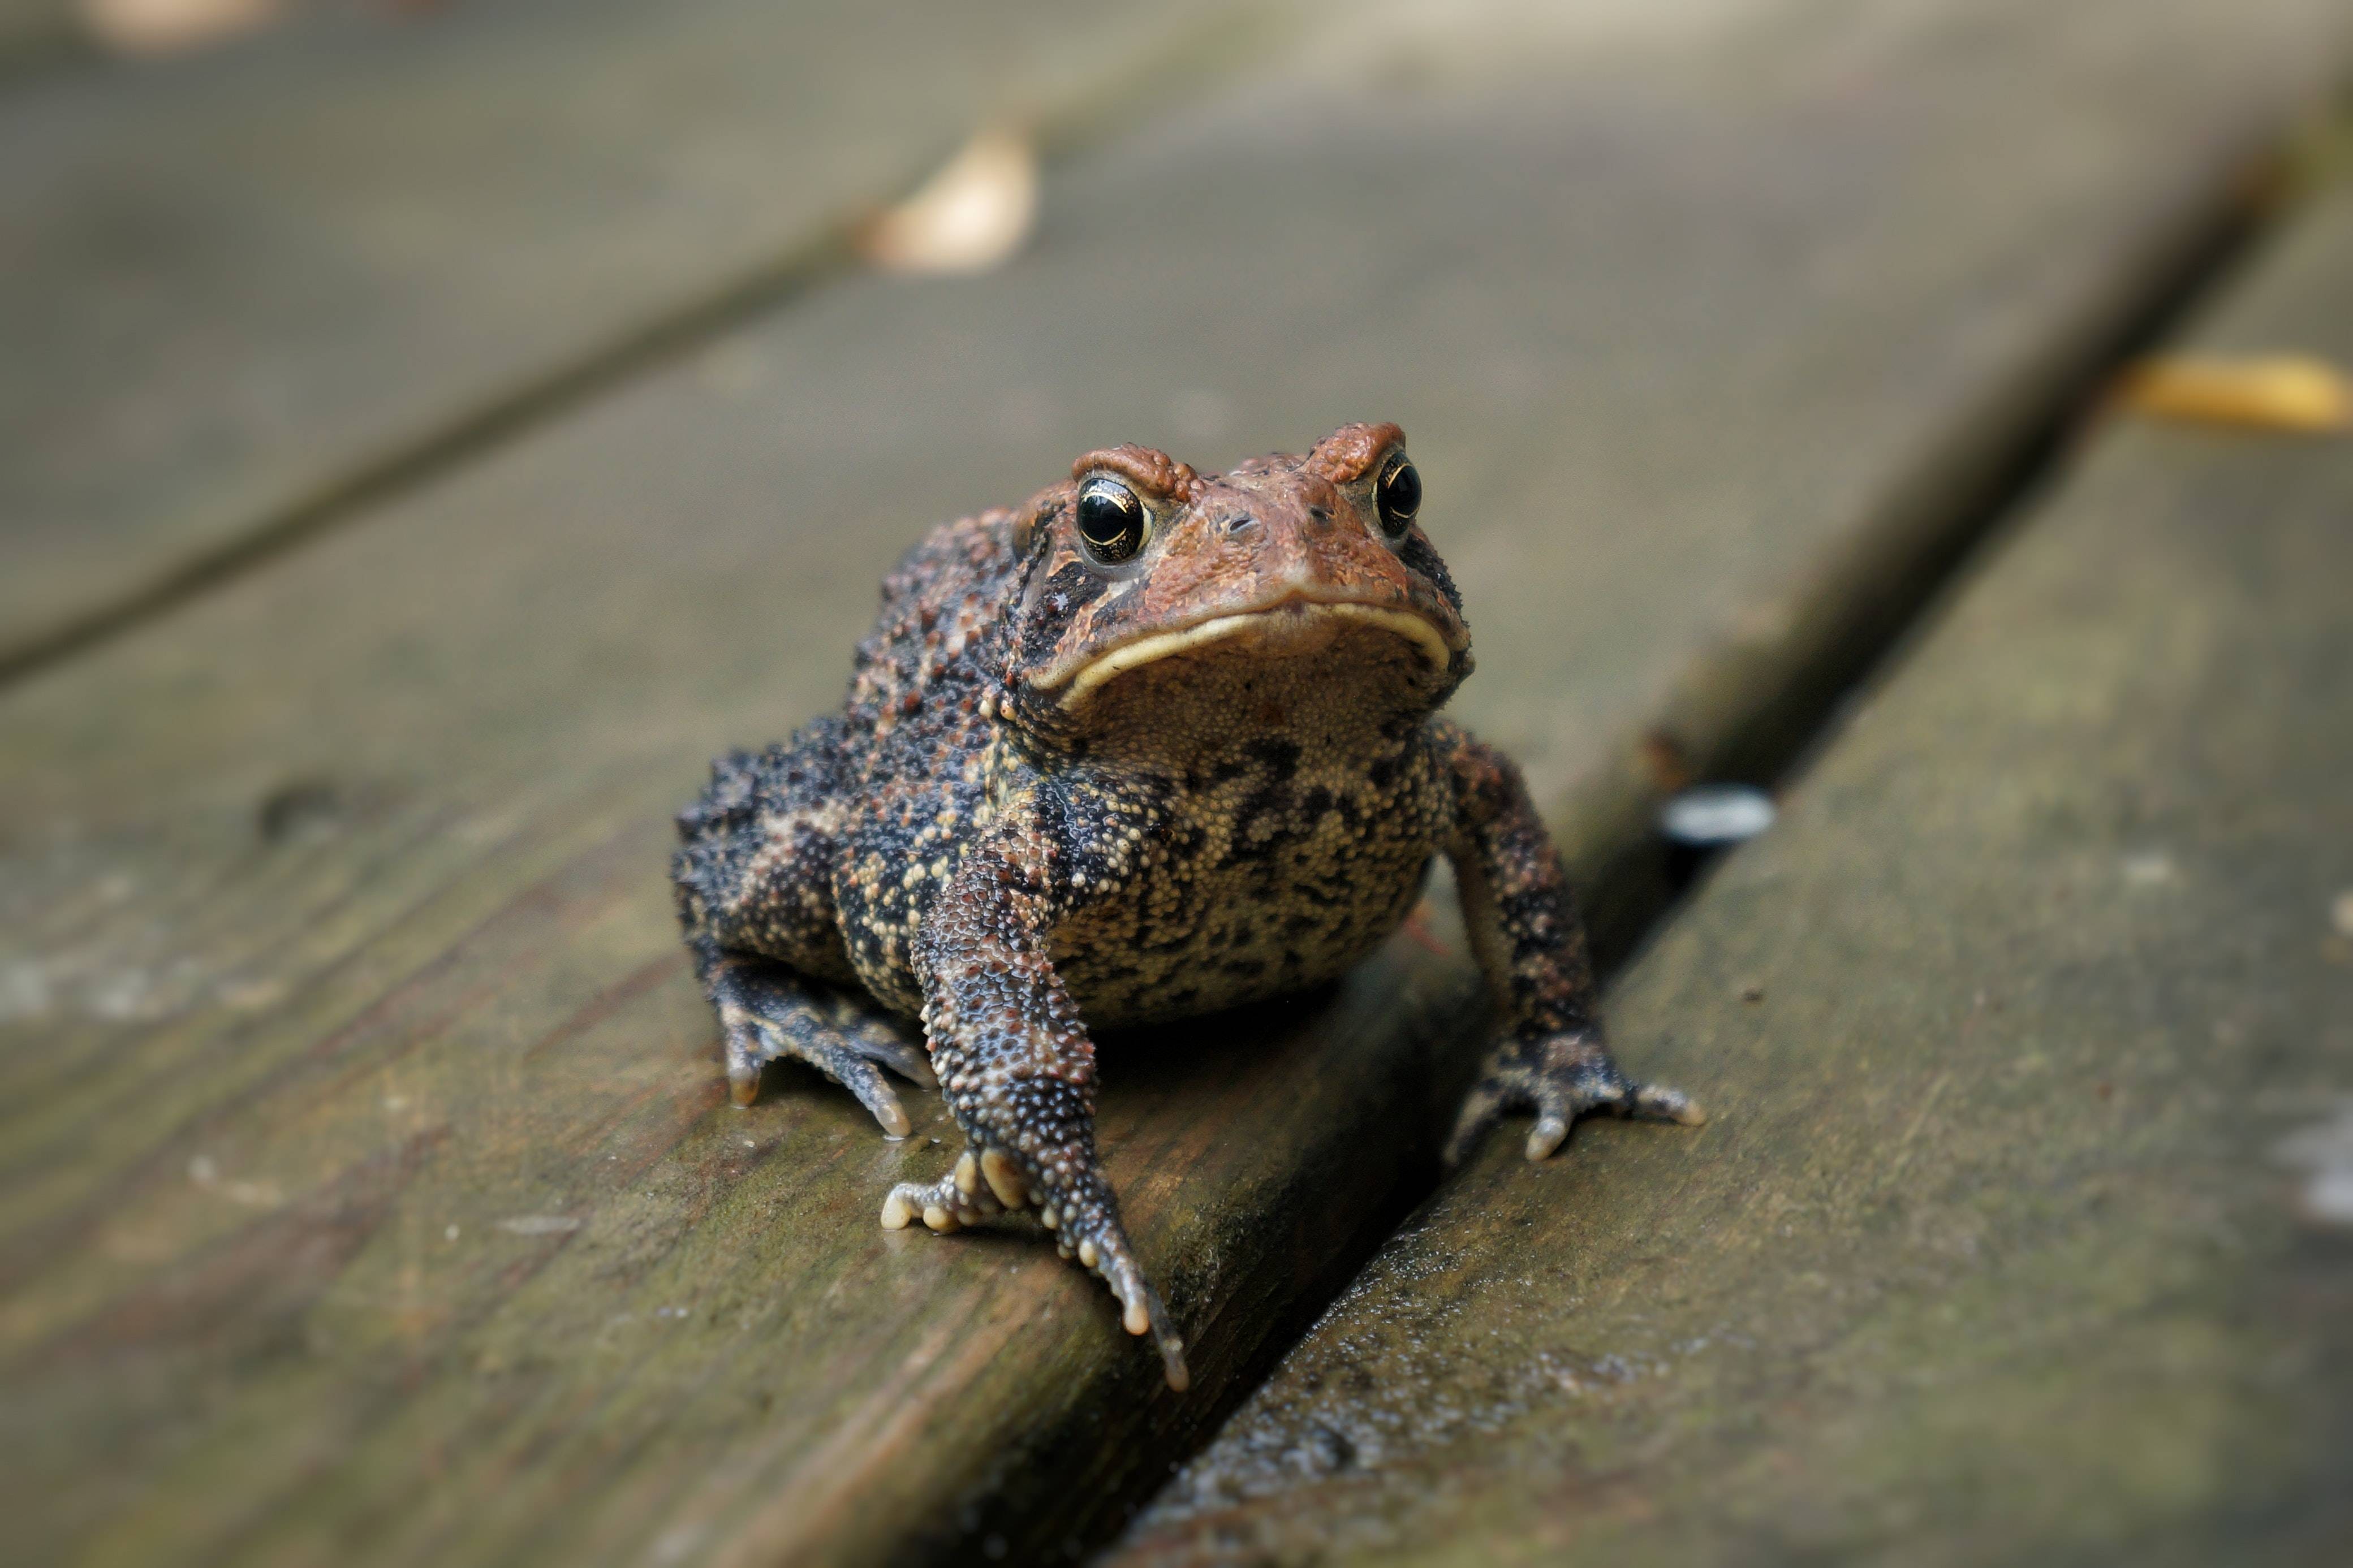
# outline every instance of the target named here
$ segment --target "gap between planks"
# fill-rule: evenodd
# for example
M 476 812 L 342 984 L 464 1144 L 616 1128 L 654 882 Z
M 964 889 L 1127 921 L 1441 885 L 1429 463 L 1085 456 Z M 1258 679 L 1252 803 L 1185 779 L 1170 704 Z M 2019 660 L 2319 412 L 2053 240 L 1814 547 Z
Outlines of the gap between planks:
M 1725 642 L 1684 664 L 1652 722 L 1611 748 L 1610 758 L 1547 813 L 1581 898 L 1599 978 L 1606 986 L 1670 918 L 1700 879 L 1691 865 L 1679 865 L 1653 826 L 1661 805 L 1689 780 L 1738 780 L 1768 786 L 1793 775 L 1832 738 L 1850 698 L 1896 659 L 1930 620 L 1977 554 L 2031 510 L 2031 501 L 2063 468 L 2084 421 L 2103 404 L 2119 372 L 2220 293 L 2263 237 L 2292 216 L 2308 192 L 2295 171 L 2298 130 L 2283 127 L 2224 166 L 2106 303 L 1993 392 L 1801 580 L 1803 594 L 1771 637 Z M 1076 1541 L 1088 1554 L 1107 1546 L 1144 1501 L 1140 1497 L 1071 1498 L 1072 1512 L 1041 1519 L 985 1504 L 965 1541 L 1003 1540 L 1012 1560 L 1054 1559 Z M 1202 1449 L 1354 1278 L 1370 1255 L 1338 1259 L 1262 1347 L 1261 1358 L 1222 1392 L 1218 1409 L 1182 1446 L 1178 1465 Z M 1440 1039 L 1463 1039 L 1484 1017 L 1482 998 L 1470 990 L 1434 999 L 1420 1028 Z M 1440 1189 L 1406 1177 L 1393 1198 L 1392 1231 Z M 1442 1103 L 1466 1086 L 1476 1053 L 1440 1051 L 1461 1079 L 1439 1085 Z

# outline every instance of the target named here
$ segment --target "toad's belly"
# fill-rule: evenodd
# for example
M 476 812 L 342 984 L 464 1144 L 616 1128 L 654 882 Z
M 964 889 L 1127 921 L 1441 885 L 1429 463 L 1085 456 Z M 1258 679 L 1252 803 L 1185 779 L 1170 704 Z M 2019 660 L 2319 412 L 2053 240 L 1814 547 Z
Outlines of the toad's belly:
M 1110 1027 L 1191 1016 L 1305 989 L 1337 976 L 1381 943 L 1402 921 L 1418 897 L 1434 845 L 1421 832 L 1347 833 L 1335 826 L 1240 855 L 1206 854 L 1154 867 L 1121 891 L 1100 900 L 1063 922 L 1055 931 L 1054 963 L 1090 1026 Z

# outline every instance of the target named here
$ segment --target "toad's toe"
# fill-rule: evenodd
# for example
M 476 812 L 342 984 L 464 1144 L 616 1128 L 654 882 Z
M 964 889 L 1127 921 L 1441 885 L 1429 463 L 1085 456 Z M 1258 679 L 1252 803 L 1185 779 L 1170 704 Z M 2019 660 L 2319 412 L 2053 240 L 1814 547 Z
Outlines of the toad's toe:
M 1499 1117 L 1516 1109 L 1533 1110 L 1536 1117 L 1523 1148 L 1528 1161 L 1543 1161 L 1559 1151 L 1578 1118 L 1596 1113 L 1698 1126 L 1707 1120 L 1705 1111 L 1686 1094 L 1666 1086 L 1636 1083 L 1623 1074 L 1597 1038 L 1571 1035 L 1504 1042 L 1491 1058 L 1486 1072 L 1465 1100 L 1444 1155 L 1449 1165 L 1459 1163 Z
M 931 1184 L 899 1184 L 886 1196 L 880 1217 L 885 1229 L 905 1230 L 919 1217 L 930 1230 L 944 1235 L 997 1215 L 1035 1205 L 1040 1223 L 1054 1237 L 1058 1252 L 1103 1279 L 1119 1304 L 1122 1326 L 1131 1335 L 1150 1337 L 1160 1352 L 1168 1386 L 1182 1392 L 1190 1383 L 1181 1341 L 1158 1295 L 1146 1281 L 1133 1255 L 1107 1186 L 1089 1158 L 1081 1168 L 1078 1181 L 1068 1181 L 1006 1149 L 987 1145 L 963 1152 L 948 1174 Z

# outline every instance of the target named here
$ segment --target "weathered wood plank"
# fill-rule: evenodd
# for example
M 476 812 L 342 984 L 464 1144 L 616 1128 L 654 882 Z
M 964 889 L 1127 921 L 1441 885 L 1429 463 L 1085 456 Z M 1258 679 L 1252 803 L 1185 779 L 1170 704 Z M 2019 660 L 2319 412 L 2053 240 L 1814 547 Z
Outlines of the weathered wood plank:
M 981 6 L 916 0 L 781 6 L 761 0 L 505 0 L 409 14 L 390 6 L 313 14 L 186 58 L 51 73 L 0 96 L 0 670 L 256 541 L 280 535 L 671 321 L 820 260 L 858 211 L 892 198 L 987 117 L 1023 117 L 1055 131 L 1144 89 L 1149 66 L 1205 29 L 1234 35 L 1231 5 L 1106 5 L 1052 0 Z
M 0 78 L 46 55 L 60 52 L 73 38 L 76 31 L 69 0 L 0 0 Z
M 1595 1126 L 1567 1163 L 1531 1173 L 1503 1139 L 1440 1193 L 1134 1531 L 1114 1562 L 1684 1563 L 1704 1561 L 2325 1563 L 2353 1543 L 2353 443 L 2163 428 L 2117 424 L 1794 791 L 1783 826 L 1735 858 L 1626 982 L 1613 1006 L 1623 1047 L 1704 1095 L 1719 1121 L 1686 1147 Z M 2292 348 L 2353 363 L 2353 188 L 2303 219 L 2196 341 L 2221 353 Z
M 2245 139 L 2327 62 L 2328 8 L 2281 3 L 2215 19 L 2192 4 L 2050 14 L 2021 3 L 1923 10 L 1858 34 L 1808 5 L 1532 38 L 1453 20 L 1434 38 L 1369 24 L 1069 167 L 1052 185 L 1038 247 L 1001 275 L 951 284 L 846 284 L 0 700 L 9 1010 L 0 1063 L 0 1368 L 13 1455 L 0 1497 L 34 1553 L 93 1561 L 850 1560 L 962 1541 L 1049 1549 L 1138 1492 L 1426 1178 L 1429 1058 L 1400 1021 L 1451 984 L 1406 943 L 1337 997 L 1205 1053 L 1191 1031 L 1109 1055 L 1104 1134 L 1141 1247 L 1192 1341 L 1196 1394 L 1173 1400 L 1090 1284 L 1025 1240 L 883 1235 L 871 1212 L 890 1179 L 935 1172 L 943 1150 L 883 1145 L 838 1091 L 788 1079 L 750 1113 L 722 1113 L 711 1027 L 675 952 L 660 870 L 665 822 L 715 747 L 776 734 L 831 700 L 880 570 L 924 521 L 1028 489 L 1103 439 L 1153 438 L 1208 464 L 1370 412 L 1406 422 L 1481 641 L 1466 715 L 1525 753 L 1548 794 L 1614 769 L 1662 712 L 1734 735 L 1756 676 L 1847 613 L 1804 592 L 1825 562 L 1934 555 L 1954 525 L 1946 493 L 2037 421 L 2070 363 L 2153 286 L 2237 171 Z

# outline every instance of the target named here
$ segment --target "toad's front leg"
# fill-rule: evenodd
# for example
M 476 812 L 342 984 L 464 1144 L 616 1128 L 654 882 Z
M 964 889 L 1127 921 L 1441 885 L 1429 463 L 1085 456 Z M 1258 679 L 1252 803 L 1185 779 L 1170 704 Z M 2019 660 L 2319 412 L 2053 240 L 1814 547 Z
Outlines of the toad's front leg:
M 1180 1340 L 1134 1258 L 1093 1137 L 1095 1053 L 1071 998 L 1050 962 L 1050 933 L 1071 892 L 1062 850 L 1039 829 L 1035 799 L 1026 796 L 1004 810 L 923 916 L 914 953 L 933 1061 L 944 1098 L 969 1145 L 950 1174 L 930 1184 L 902 1184 L 886 1198 L 881 1223 L 896 1230 L 918 1217 L 943 1233 L 1006 1209 L 1034 1205 L 1063 1253 L 1103 1278 L 1123 1305 L 1123 1323 L 1131 1334 L 1154 1336 L 1170 1386 L 1182 1391 L 1189 1381 Z
M 1444 1157 L 1457 1163 L 1494 1121 L 1507 1110 L 1528 1109 L 1537 1114 L 1525 1148 L 1529 1160 L 1541 1160 L 1557 1150 L 1577 1117 L 1598 1110 L 1637 1118 L 1700 1124 L 1706 1114 L 1681 1090 L 1633 1082 L 1620 1069 L 1604 1044 L 1584 934 L 1556 851 L 1512 762 L 1449 723 L 1438 734 L 1448 752 L 1457 794 L 1457 828 L 1448 854 L 1455 866 L 1467 927 L 1504 1025 L 1500 1040 L 1461 1111 Z

